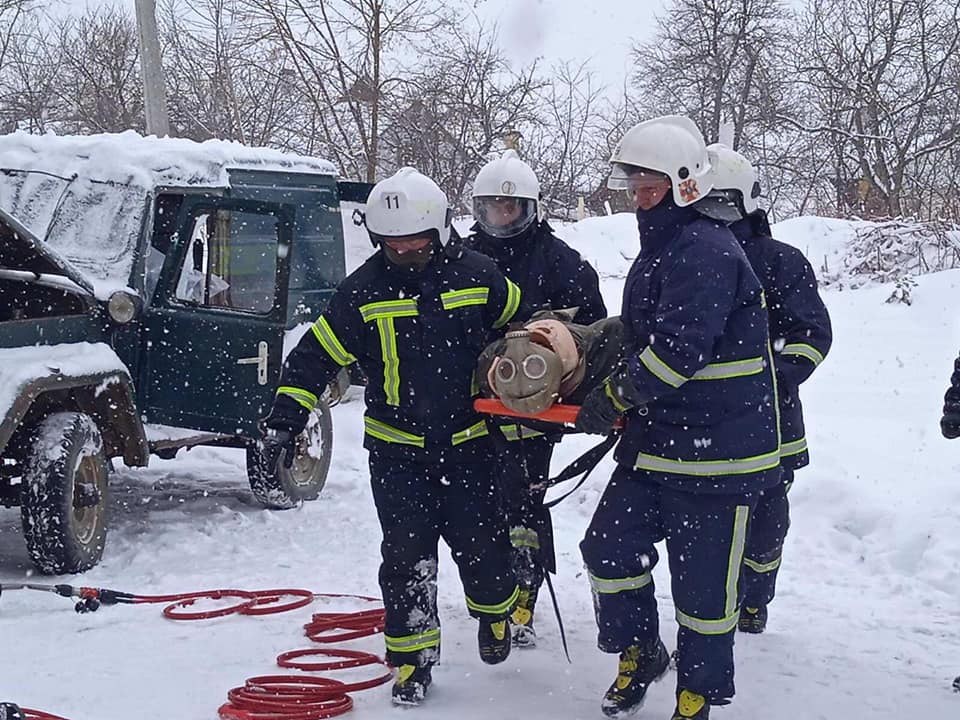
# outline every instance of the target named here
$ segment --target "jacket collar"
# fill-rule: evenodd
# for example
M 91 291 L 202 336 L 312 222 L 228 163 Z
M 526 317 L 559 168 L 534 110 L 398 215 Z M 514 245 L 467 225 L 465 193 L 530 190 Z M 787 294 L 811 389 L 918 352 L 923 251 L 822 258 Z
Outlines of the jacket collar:
M 698 217 L 698 212 L 691 206 L 679 207 L 673 202 L 672 193 L 668 193 L 658 205 L 649 210 L 637 209 L 636 214 L 641 245 L 641 255 L 652 255 L 657 254 L 674 239 L 678 236 L 682 228 Z
M 768 219 L 765 211 L 761 210 L 757 210 L 749 215 L 733 223 L 728 226 L 739 242 L 743 244 L 756 240 L 772 237 Z
M 479 223 L 475 223 L 470 229 L 474 232 L 474 247 L 479 251 L 497 261 L 505 262 L 521 257 L 529 255 L 544 233 L 548 234 L 552 233 L 552 229 L 545 220 L 533 223 L 520 234 L 509 238 L 495 238 L 485 233 Z

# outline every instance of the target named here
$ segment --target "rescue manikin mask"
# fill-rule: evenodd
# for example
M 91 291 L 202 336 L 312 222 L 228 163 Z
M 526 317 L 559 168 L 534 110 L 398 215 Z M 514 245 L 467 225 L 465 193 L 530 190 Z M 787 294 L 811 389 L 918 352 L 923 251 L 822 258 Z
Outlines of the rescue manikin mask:
M 490 386 L 504 405 L 513 410 L 528 414 L 538 414 L 544 412 L 564 394 L 571 392 L 583 378 L 584 368 L 572 335 L 562 322 L 554 320 L 538 320 L 529 323 L 524 329 L 507 333 L 505 350 L 490 366 L 487 379 Z

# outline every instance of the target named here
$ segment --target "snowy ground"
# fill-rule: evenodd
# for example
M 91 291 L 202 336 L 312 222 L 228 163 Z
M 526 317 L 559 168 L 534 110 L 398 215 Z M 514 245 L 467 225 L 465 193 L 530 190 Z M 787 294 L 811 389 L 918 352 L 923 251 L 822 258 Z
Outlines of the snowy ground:
M 890 288 L 826 293 L 836 336 L 834 350 L 805 391 L 812 459 L 792 490 L 793 525 L 767 634 L 737 638 L 737 698 L 732 706 L 713 710 L 718 720 L 960 718 L 960 698 L 948 688 L 960 667 L 960 446 L 941 439 L 937 425 L 942 395 L 960 339 L 955 309 L 960 292 L 960 270 L 921 278 L 911 306 L 885 304 Z M 316 591 L 376 594 L 379 532 L 367 483 L 366 456 L 360 445 L 362 403 L 353 401 L 335 409 L 335 454 L 329 482 L 320 500 L 292 511 L 270 512 L 250 504 L 241 453 L 200 448 L 142 470 L 121 469 L 113 478 L 111 531 L 103 563 L 83 577 L 65 580 L 150 594 L 218 587 L 305 587 Z M 228 689 L 249 676 L 274 672 L 273 658 L 281 651 L 306 646 L 300 627 L 319 606 L 268 618 L 233 617 L 197 623 L 166 622 L 156 606 L 114 607 L 78 617 L 69 600 L 21 591 L 0 598 L 0 698 L 82 720 L 212 720 Z M 443 657 L 429 704 L 411 713 L 424 720 L 517 717 L 535 720 L 600 718 L 599 697 L 615 672 L 615 659 L 597 652 L 590 596 L 576 548 L 610 468 L 609 459 L 588 485 L 555 510 L 560 571 L 556 581 L 574 663 L 567 664 L 546 602 L 538 624 L 542 640 L 537 650 L 514 653 L 506 664 L 489 669 L 476 656 L 474 622 L 467 617 L 455 571 L 448 556 L 442 561 L 440 597 L 444 636 Z M 629 217 L 590 221 L 563 231 L 602 271 L 607 299 L 615 308 L 631 251 Z M 0 510 L 0 581 L 18 581 L 31 571 L 19 530 L 18 510 Z M 355 720 L 396 717 L 406 712 L 389 707 L 387 687 L 356 695 Z M 783 233 L 815 257 L 830 246 L 831 232 L 812 240 L 823 223 L 794 221 Z M 667 718 L 673 705 L 673 678 L 655 687 L 640 717 Z M 675 627 L 665 565 L 656 571 L 666 643 L 673 648 Z M 573 437 L 562 446 L 555 461 L 558 468 L 592 441 Z M 379 651 L 379 637 L 358 644 Z

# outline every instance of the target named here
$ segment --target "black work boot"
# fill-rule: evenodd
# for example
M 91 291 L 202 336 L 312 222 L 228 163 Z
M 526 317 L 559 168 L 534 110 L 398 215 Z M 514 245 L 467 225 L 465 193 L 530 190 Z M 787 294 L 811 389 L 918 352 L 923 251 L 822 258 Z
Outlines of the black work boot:
M 479 624 L 478 637 L 479 655 L 484 662 L 492 665 L 501 663 L 509 657 L 511 646 L 511 637 L 507 620 L 502 620 L 492 623 L 481 620 Z
M 759 634 L 764 632 L 767 623 L 768 613 L 765 605 L 760 605 L 757 607 L 743 607 L 741 611 L 738 623 L 738 629 L 742 632 L 754 634 Z
M 432 681 L 431 670 L 431 665 L 402 665 L 397 668 L 397 672 L 392 690 L 392 702 L 396 705 L 416 706 L 420 704 L 424 699 L 427 691 Z
M 649 685 L 661 678 L 668 670 L 670 658 L 664 644 L 658 639 L 655 644 L 646 647 L 630 646 L 620 653 L 617 678 L 604 695 L 601 705 L 603 713 L 609 717 L 622 718 L 631 715 L 642 707 Z
M 521 590 L 518 603 L 510 617 L 513 644 L 515 647 L 530 648 L 535 647 L 537 638 L 533 622 L 533 615 L 538 592 L 536 588 Z
M 678 695 L 676 708 L 671 720 L 708 720 L 710 706 L 708 701 L 701 695 L 685 689 L 681 689 Z

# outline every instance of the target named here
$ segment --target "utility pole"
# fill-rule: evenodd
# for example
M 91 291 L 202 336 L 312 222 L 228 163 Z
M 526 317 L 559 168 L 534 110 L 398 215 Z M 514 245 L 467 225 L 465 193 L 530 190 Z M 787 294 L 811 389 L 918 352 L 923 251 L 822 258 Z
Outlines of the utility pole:
M 161 137 L 169 135 L 169 124 L 166 101 L 165 86 L 156 18 L 156 0 L 135 0 L 136 12 L 140 46 L 140 59 L 144 88 L 144 99 L 147 133 Z

